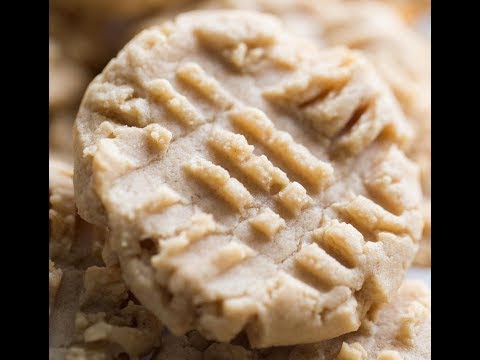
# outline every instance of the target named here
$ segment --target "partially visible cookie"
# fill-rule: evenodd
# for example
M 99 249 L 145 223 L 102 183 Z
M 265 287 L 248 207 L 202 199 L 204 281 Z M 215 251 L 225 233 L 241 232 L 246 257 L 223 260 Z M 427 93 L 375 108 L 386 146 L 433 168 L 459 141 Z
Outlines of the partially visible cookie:
M 73 107 L 80 102 L 84 90 L 89 80 L 86 72 L 84 68 L 68 58 L 63 52 L 62 48 L 58 42 L 54 39 L 50 37 L 49 44 L 49 105 L 50 115 L 60 110 Z
M 207 11 L 185 14 L 164 25 L 144 31 L 130 42 L 89 86 L 75 123 L 75 186 L 77 206 L 83 219 L 110 228 L 110 246 L 118 255 L 126 283 L 138 299 L 177 335 L 196 329 L 208 338 L 228 342 L 244 329 L 253 347 L 307 343 L 330 338 L 356 330 L 367 311 L 391 299 L 414 255 L 423 225 L 418 168 L 401 151 L 407 146 L 412 132 L 392 94 L 366 59 L 358 53 L 342 49 L 320 52 L 311 42 L 289 35 L 275 18 L 251 12 L 233 11 Z
M 362 2 L 349 3 L 339 6 L 329 6 L 321 13 L 323 17 L 321 21 L 325 27 L 324 37 L 329 44 L 342 44 L 364 51 L 391 87 L 400 102 L 405 113 L 416 130 L 416 138 L 408 155 L 418 163 L 421 169 L 422 185 L 425 202 L 423 206 L 429 220 L 430 218 L 431 174 L 431 86 L 430 82 L 431 64 L 431 49 L 426 40 L 407 27 L 389 7 L 373 2 Z M 429 224 L 427 224 L 416 261 L 420 265 L 430 266 L 431 261 L 430 250 L 431 237 Z
M 101 260 L 101 253 L 105 236 L 103 230 L 87 224 L 78 216 L 74 200 L 73 177 L 73 167 L 70 161 L 63 156 L 51 153 L 49 157 L 49 249 L 50 257 L 56 265 L 62 268 L 68 267 L 83 268 L 94 264 L 98 264 Z
M 431 70 L 430 47 L 428 41 L 410 28 L 396 11 L 388 4 L 383 4 L 379 1 L 283 0 L 212 0 L 196 5 L 201 8 L 216 9 L 224 8 L 245 9 L 260 11 L 278 16 L 286 25 L 288 29 L 296 34 L 311 38 L 318 45 L 324 47 L 340 45 L 362 51 L 373 63 L 392 89 L 408 119 L 415 129 L 416 137 L 412 147 L 408 152 L 409 157 L 413 158 L 421 167 L 423 191 L 427 210 L 430 201 L 431 155 L 431 95 L 430 74 Z M 417 264 L 430 266 L 430 231 L 426 228 L 420 252 L 417 258 Z M 166 18 L 163 14 L 156 20 L 149 20 L 145 25 L 157 24 Z
M 120 270 L 118 266 L 96 267 L 89 267 L 85 272 L 79 307 L 75 320 L 75 334 L 72 341 L 67 350 L 66 360 L 108 359 L 121 359 L 127 356 L 129 360 L 140 359 L 149 354 L 160 345 L 162 328 L 157 318 L 142 306 L 136 300 L 127 289 L 123 281 Z
M 103 259 L 101 255 L 105 237 L 104 232 L 84 222 L 76 213 L 72 178 L 73 174 L 73 166 L 66 157 L 52 152 L 49 157 L 49 244 L 50 264 L 49 280 L 50 290 L 49 312 L 50 316 L 50 326 L 49 337 L 52 359 L 64 359 L 64 349 L 70 342 L 74 334 L 74 318 L 78 308 L 79 291 L 84 269 L 89 266 L 101 263 Z
M 63 360 L 66 352 L 66 360 L 107 359 L 121 359 L 122 354 L 128 354 L 130 359 L 139 359 L 138 353 L 155 354 L 153 360 L 324 360 L 343 359 L 366 360 L 411 360 L 431 358 L 431 330 L 430 291 L 421 283 L 409 280 L 405 281 L 391 302 L 381 307 L 373 319 L 366 321 L 358 331 L 341 337 L 316 344 L 252 350 L 240 339 L 235 340 L 233 344 L 212 342 L 193 331 L 184 336 L 175 336 L 163 328 L 153 316 L 141 306 L 135 304 L 122 281 L 118 270 L 114 267 L 93 267 L 88 269 L 84 278 L 80 303 L 81 310 L 76 315 L 75 333 L 71 344 L 65 348 L 53 349 L 53 354 L 61 354 Z
M 214 343 L 207 341 L 194 332 L 190 333 L 186 336 L 177 337 L 166 333 L 162 338 L 162 344 L 154 360 L 335 360 L 406 360 L 431 359 L 431 297 L 429 289 L 423 284 L 415 281 L 407 280 L 402 285 L 390 304 L 384 305 L 379 311 L 375 319 L 367 322 L 356 332 L 334 339 L 315 344 L 257 350 L 252 350 L 240 344 Z
M 336 355 L 336 359 L 343 360 L 349 359 L 360 360 L 399 360 L 431 359 L 431 295 L 429 289 L 421 282 L 409 280 L 405 282 L 400 288 L 392 303 L 381 308 L 373 321 L 363 324 L 359 331 L 324 343 L 296 347 L 290 355 L 289 360 L 306 360 L 329 359 Z
M 146 310 L 129 294 L 120 273 L 116 256 L 104 241 L 106 231 L 87 224 L 76 215 L 76 207 L 74 202 L 72 176 L 73 172 L 72 165 L 58 156 L 51 154 L 49 163 L 50 223 L 50 255 L 57 263 L 50 262 L 49 282 L 50 292 L 50 343 L 52 359 L 120 359 L 121 354 L 128 353 L 131 359 L 139 359 L 139 354 L 151 352 L 159 343 L 161 327 L 155 317 Z

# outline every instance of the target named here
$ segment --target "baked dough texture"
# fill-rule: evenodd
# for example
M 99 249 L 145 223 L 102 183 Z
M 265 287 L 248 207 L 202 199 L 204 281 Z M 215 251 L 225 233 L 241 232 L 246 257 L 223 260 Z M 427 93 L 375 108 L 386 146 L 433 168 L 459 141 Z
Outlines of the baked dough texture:
M 143 355 L 147 355 L 160 345 L 163 328 L 156 317 L 139 304 L 125 286 L 118 266 L 94 266 L 88 268 L 85 272 L 79 303 L 79 309 L 75 317 L 75 328 L 73 340 L 66 350 L 66 360 L 109 359 L 121 359 L 127 355 L 129 359 L 142 359 Z
M 392 298 L 414 256 L 423 226 L 418 168 L 401 150 L 408 147 L 412 132 L 391 92 L 362 54 L 344 49 L 320 51 L 312 43 L 288 34 L 276 18 L 256 13 L 239 11 L 201 11 L 181 15 L 172 22 L 142 32 L 128 44 L 88 87 L 74 127 L 75 165 L 75 194 L 79 213 L 86 221 L 110 228 L 109 244 L 119 258 L 126 284 L 143 305 L 152 312 L 177 336 L 196 328 L 205 338 L 228 342 L 244 329 L 252 346 L 258 348 L 316 342 L 357 330 L 367 312 Z
M 431 359 L 431 293 L 422 281 L 407 280 L 403 283 L 393 301 L 389 304 L 384 305 L 375 316 L 375 320 L 365 322 L 358 331 L 327 342 L 311 345 L 297 346 L 289 355 L 289 360 L 318 360 L 335 358 L 341 360 L 345 359 L 366 360 L 404 360 Z
M 412 2 L 400 0 L 390 1 L 378 1 L 290 0 L 212 0 L 186 5 L 182 11 L 197 9 L 237 9 L 252 10 L 272 14 L 280 18 L 289 30 L 298 35 L 310 38 L 320 47 L 342 46 L 361 51 L 375 66 L 380 74 L 392 89 L 410 123 L 415 130 L 415 140 L 406 154 L 421 167 L 422 187 L 424 198 L 423 210 L 426 214 L 427 221 L 418 253 L 415 261 L 417 265 L 430 266 L 431 262 L 430 202 L 431 192 L 431 49 L 428 40 L 416 32 L 408 25 L 396 9 L 413 5 Z M 134 32 L 156 24 L 163 23 L 180 10 L 174 9 L 169 12 L 163 12 L 135 26 Z M 420 7 L 426 6 L 422 0 L 415 3 Z
M 347 360 L 406 360 L 431 359 L 431 297 L 429 289 L 422 283 L 416 281 L 407 280 L 401 286 L 391 303 L 382 306 L 378 312 L 375 319 L 367 322 L 356 332 L 334 339 L 315 344 L 252 350 L 242 345 L 240 339 L 236 344 L 214 343 L 207 341 L 196 332 L 192 332 L 184 336 L 177 337 L 167 333 L 162 336 L 162 344 L 153 360 Z
M 49 154 L 49 251 L 51 260 L 61 268 L 69 267 L 78 269 L 101 263 L 101 254 L 104 242 L 105 233 L 103 229 L 89 225 L 78 216 L 74 199 L 73 178 L 73 165 L 71 161 L 56 153 Z
M 73 335 L 73 323 L 78 304 L 78 300 L 82 276 L 85 268 L 102 263 L 102 254 L 105 236 L 104 231 L 84 222 L 81 218 L 76 215 L 76 208 L 74 200 L 73 181 L 73 165 L 65 157 L 55 153 L 50 153 L 49 158 L 49 254 L 50 258 L 49 267 L 49 313 L 50 317 L 49 340 L 51 349 L 65 348 L 70 342 Z M 52 349 L 51 353 L 54 359 L 64 359 L 64 352 Z
M 407 154 L 420 165 L 422 180 L 422 190 L 424 194 L 424 212 L 428 212 L 426 219 L 430 220 L 431 171 L 431 47 L 427 39 L 414 31 L 390 4 L 384 4 L 380 1 L 281 0 L 213 0 L 201 3 L 198 7 L 212 9 L 247 9 L 269 13 L 279 17 L 293 33 L 310 38 L 322 47 L 343 46 L 360 51 L 366 55 L 392 89 L 410 123 L 415 130 L 415 141 Z M 418 265 L 431 266 L 431 243 L 430 222 L 425 227 L 423 237 L 416 261 Z M 406 9 L 413 1 L 388 1 Z M 157 20 L 151 20 L 146 23 L 150 24 L 164 20 L 167 16 L 163 15 Z M 418 7 L 425 7 L 425 1 L 414 1 Z
M 411 360 L 431 358 L 431 300 L 430 292 L 423 283 L 410 280 L 405 281 L 391 302 L 381 307 L 373 319 L 365 321 L 358 331 L 337 338 L 314 344 L 252 350 L 242 337 L 235 339 L 233 343 L 220 343 L 207 340 L 196 331 L 192 331 L 183 336 L 175 336 L 160 324 L 155 317 L 133 299 L 121 279 L 119 269 L 114 266 L 88 268 L 84 277 L 80 298 L 80 303 L 73 326 L 75 328 L 72 343 L 64 348 L 50 349 L 51 358 L 73 360 L 102 359 L 121 359 L 127 354 L 131 360 L 149 358 L 156 360 L 324 360 L 343 359 L 366 360 Z

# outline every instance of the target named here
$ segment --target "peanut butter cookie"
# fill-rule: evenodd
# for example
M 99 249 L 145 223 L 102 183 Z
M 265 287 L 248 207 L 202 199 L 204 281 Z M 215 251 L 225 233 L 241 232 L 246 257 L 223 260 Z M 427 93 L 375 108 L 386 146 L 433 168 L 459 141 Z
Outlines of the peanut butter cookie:
M 244 329 L 253 347 L 310 343 L 357 330 L 367 312 L 392 298 L 414 256 L 423 226 L 418 167 L 405 156 L 401 148 L 407 148 L 412 132 L 390 90 L 362 54 L 344 49 L 319 51 L 313 43 L 288 34 L 276 18 L 256 13 L 239 11 L 202 11 L 181 15 L 172 22 L 143 31 L 126 46 L 88 87 L 75 124 L 75 193 L 79 214 L 87 221 L 110 228 L 110 246 L 119 258 L 126 284 L 143 305 L 151 311 L 177 336 L 195 328 L 206 338 L 228 342 Z
M 162 344 L 154 360 L 335 360 L 406 360 L 431 359 L 431 297 L 429 289 L 423 284 L 415 281 L 407 280 L 402 285 L 390 304 L 384 305 L 379 311 L 375 319 L 367 322 L 356 332 L 315 344 L 252 350 L 242 344 L 237 340 L 235 344 L 221 343 L 212 343 L 202 338 L 196 332 L 192 332 L 185 336 L 174 336 L 170 334 L 164 334 L 162 338 Z
M 412 30 L 392 7 L 379 1 L 282 0 L 211 0 L 198 6 L 202 8 L 215 9 L 221 8 L 254 10 L 269 13 L 279 17 L 293 33 L 313 39 L 317 45 L 323 47 L 343 45 L 363 52 L 376 67 L 380 74 L 392 89 L 409 121 L 414 128 L 416 135 L 412 148 L 406 153 L 420 165 L 424 198 L 423 208 L 430 222 L 431 164 L 431 90 L 430 77 L 431 67 L 430 46 L 427 40 Z M 431 227 L 429 222 L 425 225 L 424 234 L 416 260 L 416 264 L 430 266 L 431 261 L 430 250 L 431 235 L 430 231 Z M 166 18 L 163 14 L 158 20 L 151 20 L 145 23 L 152 24 Z M 413 2 L 399 0 L 395 1 L 399 5 Z M 426 6 L 423 1 L 418 1 L 418 5 Z

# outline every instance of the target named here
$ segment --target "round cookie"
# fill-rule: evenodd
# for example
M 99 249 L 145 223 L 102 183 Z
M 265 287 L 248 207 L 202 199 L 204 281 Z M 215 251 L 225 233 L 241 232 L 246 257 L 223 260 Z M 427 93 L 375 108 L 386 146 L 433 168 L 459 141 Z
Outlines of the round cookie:
M 202 11 L 181 15 L 172 22 L 142 32 L 128 44 L 88 87 L 74 126 L 75 193 L 79 214 L 89 222 L 110 227 L 110 247 L 118 254 L 125 281 L 136 297 L 176 335 L 195 329 L 208 338 L 227 342 L 245 329 L 252 347 L 309 343 L 331 338 L 356 330 L 366 313 L 392 297 L 414 255 L 423 225 L 418 169 L 400 149 L 407 146 L 412 132 L 392 94 L 363 55 L 344 49 L 319 51 L 312 43 L 288 34 L 276 18 L 256 13 L 237 11 Z

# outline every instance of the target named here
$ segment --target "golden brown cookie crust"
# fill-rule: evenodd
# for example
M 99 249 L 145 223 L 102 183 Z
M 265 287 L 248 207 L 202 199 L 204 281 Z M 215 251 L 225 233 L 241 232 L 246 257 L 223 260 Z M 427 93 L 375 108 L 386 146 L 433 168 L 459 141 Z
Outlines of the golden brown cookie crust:
M 208 338 L 228 341 L 245 328 L 252 346 L 262 347 L 319 341 L 356 330 L 369 307 L 389 300 L 400 284 L 403 273 L 412 260 L 423 225 L 417 167 L 402 154 L 412 133 L 389 89 L 361 55 L 347 50 L 319 51 L 310 42 L 288 35 L 276 19 L 255 13 L 230 11 L 188 13 L 165 25 L 145 31 L 128 44 L 89 87 L 75 123 L 75 190 L 80 215 L 89 221 L 111 228 L 110 246 L 118 254 L 126 282 L 134 294 L 177 335 L 196 328 Z

